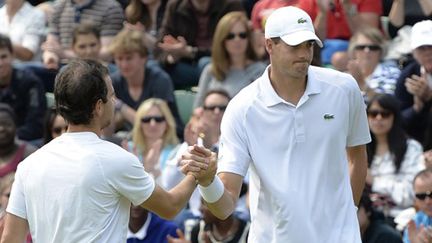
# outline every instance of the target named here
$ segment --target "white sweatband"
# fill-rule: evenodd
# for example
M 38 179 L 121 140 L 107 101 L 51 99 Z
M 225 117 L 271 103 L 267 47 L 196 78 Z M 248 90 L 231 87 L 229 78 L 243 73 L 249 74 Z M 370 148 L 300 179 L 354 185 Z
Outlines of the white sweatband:
M 224 185 L 218 176 L 215 176 L 213 182 L 206 187 L 204 187 L 200 185 L 199 188 L 200 193 L 202 197 L 205 201 L 209 203 L 213 203 L 217 201 L 221 198 L 224 193 L 225 187 L 224 189 Z

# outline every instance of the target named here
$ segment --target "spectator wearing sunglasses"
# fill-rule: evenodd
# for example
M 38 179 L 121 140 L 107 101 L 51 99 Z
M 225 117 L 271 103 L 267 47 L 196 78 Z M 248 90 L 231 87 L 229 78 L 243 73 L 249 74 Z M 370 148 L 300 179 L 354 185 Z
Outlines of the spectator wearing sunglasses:
M 399 102 L 394 96 L 387 94 L 379 94 L 371 99 L 367 107 L 368 120 L 372 138 L 372 142 L 367 145 L 368 155 L 368 173 L 366 179 L 366 183 L 371 186 L 373 195 L 375 200 L 375 206 L 379 209 L 383 211 L 389 222 L 393 223 L 393 218 L 397 216 L 401 211 L 411 206 L 413 202 L 412 181 L 415 175 L 425 167 L 423 160 L 422 147 L 417 141 L 408 138 L 403 130 L 401 122 L 401 116 L 399 108 Z
M 17 139 L 16 132 L 17 128 L 15 119 L 15 114 L 12 108 L 8 105 L 4 103 L 0 103 L 0 178 L 12 172 L 15 172 L 19 163 L 31 154 L 37 150 L 37 148 L 21 140 Z
M 48 143 L 53 139 L 58 137 L 65 132 L 66 132 L 67 128 L 67 124 L 64 118 L 54 109 L 49 109 L 46 116 L 45 120 L 44 133 L 44 144 Z
M 349 49 L 349 60 L 347 64 L 347 70 L 357 81 L 361 90 L 364 92 L 364 97 L 367 100 L 377 93 L 383 93 L 394 94 L 397 80 L 400 74 L 400 70 L 394 61 L 383 61 L 386 51 L 386 41 L 380 30 L 372 27 L 366 27 L 356 32 L 350 40 Z
M 132 140 L 128 144 L 128 150 L 136 155 L 143 164 L 146 171 L 152 174 L 155 178 L 159 178 L 160 175 L 165 166 L 166 162 L 174 148 L 179 142 L 179 141 L 176 135 L 176 127 L 174 119 L 165 100 L 154 98 L 150 98 L 143 102 L 138 109 L 135 118 L 135 122 L 132 131 Z
M 432 176 L 432 168 L 428 168 L 421 171 L 415 176 L 413 181 L 413 185 L 415 196 L 415 205 L 418 210 L 413 219 L 409 222 L 407 227 L 404 232 L 404 236 L 403 237 L 404 243 L 432 243 Z
M 265 64 L 257 61 L 257 57 L 253 49 L 251 35 L 252 33 L 248 25 L 248 20 L 244 12 L 231 12 L 222 17 L 216 27 L 215 33 L 213 37 L 212 48 L 211 63 L 206 66 L 201 74 L 198 86 L 198 92 L 195 100 L 194 107 L 202 106 L 206 92 L 212 89 L 223 89 L 227 91 L 230 97 L 234 96 L 243 88 L 252 82 L 261 75 L 265 68 Z

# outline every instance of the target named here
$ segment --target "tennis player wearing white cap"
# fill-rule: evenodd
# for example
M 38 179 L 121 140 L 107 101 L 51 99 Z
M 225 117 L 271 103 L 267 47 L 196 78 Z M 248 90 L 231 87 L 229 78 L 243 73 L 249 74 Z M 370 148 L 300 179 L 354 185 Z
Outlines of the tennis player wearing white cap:
M 218 164 L 218 174 L 199 181 L 201 194 L 206 201 L 211 212 L 220 218 L 225 218 L 233 212 L 240 190 L 242 180 L 250 167 L 250 197 L 251 225 L 248 242 L 269 243 L 361 243 L 355 205 L 359 202 L 367 171 L 367 164 L 365 144 L 369 142 L 370 138 L 363 98 L 355 80 L 349 75 L 333 70 L 310 66 L 313 54 L 313 46 L 323 44 L 315 34 L 312 22 L 306 12 L 294 7 L 284 7 L 273 12 L 269 17 L 265 26 L 266 48 L 270 56 L 271 63 L 261 77 L 244 89 L 230 102 L 222 120 Z M 210 155 L 210 151 L 194 145 L 184 156 L 183 164 L 188 164 L 192 167 Z

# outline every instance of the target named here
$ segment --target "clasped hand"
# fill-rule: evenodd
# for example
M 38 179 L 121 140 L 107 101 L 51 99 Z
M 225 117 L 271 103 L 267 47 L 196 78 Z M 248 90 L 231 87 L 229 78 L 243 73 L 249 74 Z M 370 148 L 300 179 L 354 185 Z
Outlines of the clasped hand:
M 180 163 L 181 170 L 185 175 L 189 174 L 193 175 L 198 182 L 202 186 L 208 186 L 213 180 L 217 170 L 217 157 L 215 153 L 203 147 L 196 145 L 192 145 L 194 146 L 189 146 L 187 151 L 183 154 Z

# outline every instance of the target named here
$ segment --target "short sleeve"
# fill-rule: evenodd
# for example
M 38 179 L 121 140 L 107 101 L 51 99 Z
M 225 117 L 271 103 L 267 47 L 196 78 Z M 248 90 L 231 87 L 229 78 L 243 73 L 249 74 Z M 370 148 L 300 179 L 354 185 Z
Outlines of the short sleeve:
M 153 192 L 155 188 L 155 183 L 153 178 L 147 173 L 145 171 L 143 166 L 135 156 L 125 151 L 124 152 L 124 159 L 120 161 L 114 161 L 112 166 L 105 168 L 105 177 L 108 182 L 118 193 L 126 198 L 131 201 L 133 205 L 140 205 L 150 197 Z
M 349 128 L 347 140 L 347 147 L 351 147 L 368 143 L 371 141 L 370 133 L 368 123 L 366 112 L 366 105 L 360 90 L 356 82 L 353 77 L 349 75 L 347 85 L 348 90 L 349 114 Z
M 26 208 L 24 191 L 23 184 L 23 170 L 20 165 L 19 165 L 16 173 L 14 183 L 13 182 L 11 193 L 6 211 L 9 213 L 17 216 L 24 219 L 27 219 L 27 212 Z
M 245 117 L 243 112 L 239 110 L 237 104 L 242 103 L 240 99 L 233 99 L 228 106 L 224 114 L 221 125 L 221 137 L 219 146 L 218 161 L 218 173 L 223 172 L 228 172 L 240 175 L 244 177 L 248 170 L 251 160 L 250 154 L 248 149 L 247 136 L 244 128 L 243 121 L 245 121 Z

